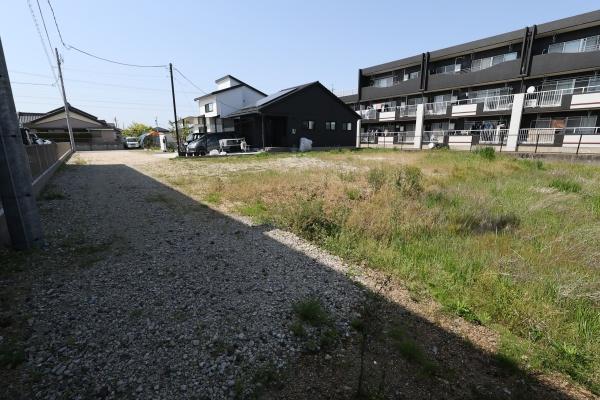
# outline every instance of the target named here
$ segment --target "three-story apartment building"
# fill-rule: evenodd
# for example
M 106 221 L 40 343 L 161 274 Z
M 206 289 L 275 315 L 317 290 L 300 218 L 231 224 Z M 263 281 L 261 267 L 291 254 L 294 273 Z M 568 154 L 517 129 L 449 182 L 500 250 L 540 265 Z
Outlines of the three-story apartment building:
M 451 146 L 470 146 L 475 143 L 503 146 L 506 151 L 530 145 L 561 147 L 586 146 L 600 150 L 600 70 L 600 10 L 545 23 L 451 47 L 358 70 L 358 90 L 356 94 L 339 97 L 357 111 L 361 117 L 361 142 L 410 143 L 419 148 L 430 143 L 443 141 Z

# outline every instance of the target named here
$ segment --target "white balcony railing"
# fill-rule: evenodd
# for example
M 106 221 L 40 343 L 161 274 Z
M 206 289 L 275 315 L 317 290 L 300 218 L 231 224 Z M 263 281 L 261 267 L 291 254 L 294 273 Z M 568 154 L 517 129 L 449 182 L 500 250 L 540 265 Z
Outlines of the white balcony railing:
M 447 109 L 449 105 L 453 104 L 453 102 L 451 101 L 445 101 L 443 102 L 439 102 L 425 103 L 424 106 L 424 114 L 427 115 L 444 115 L 447 113 Z
M 563 96 L 575 94 L 582 94 L 596 92 L 600 92 L 600 85 L 594 85 L 590 86 L 580 87 L 541 91 L 530 93 L 526 93 L 524 107 L 528 108 L 545 107 L 557 107 L 561 105 Z
M 519 130 L 518 139 L 518 144 L 530 144 L 534 145 L 543 144 L 554 144 L 556 136 L 575 135 L 596 135 L 600 134 L 600 127 L 567 127 L 565 128 L 525 128 Z
M 377 118 L 377 110 L 375 109 L 368 109 L 366 110 L 358 110 L 357 112 L 362 119 L 371 120 L 376 120 Z
M 428 130 L 430 131 L 425 131 L 423 132 L 422 143 L 426 144 L 427 143 L 443 143 L 444 140 L 444 136 L 448 135 L 449 131 L 445 130 Z
M 460 105 L 465 104 L 477 104 L 482 103 L 484 104 L 483 111 L 494 111 L 511 110 L 514 99 L 514 94 L 509 95 L 499 95 L 495 96 L 479 97 L 467 99 L 462 99 L 454 102 L 454 104 Z

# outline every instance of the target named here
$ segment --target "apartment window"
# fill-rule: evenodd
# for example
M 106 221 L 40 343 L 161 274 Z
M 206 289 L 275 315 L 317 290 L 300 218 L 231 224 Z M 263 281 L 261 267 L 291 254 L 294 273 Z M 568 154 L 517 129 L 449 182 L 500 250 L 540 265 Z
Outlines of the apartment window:
M 352 123 L 348 122 L 346 123 L 342 123 L 342 130 L 345 131 L 352 131 Z
M 214 109 L 214 103 L 207 103 L 207 105 L 206 103 L 204 107 L 205 109 L 205 113 L 208 113 L 213 111 Z
M 517 52 L 512 52 L 504 54 L 490 57 L 473 60 L 471 64 L 471 71 L 476 71 L 483 70 L 507 61 L 517 60 Z
M 403 77 L 403 81 L 411 80 L 413 79 L 417 79 L 419 76 L 419 71 L 415 71 L 413 72 L 405 72 Z
M 548 48 L 548 53 L 572 53 L 587 52 L 596 51 L 600 50 L 600 35 L 590 37 L 563 42 L 551 44 Z
M 327 121 L 325 124 L 325 128 L 326 130 L 335 131 L 336 127 L 336 122 L 332 121 Z
M 315 122 L 311 120 L 306 120 L 302 122 L 302 124 L 303 128 L 307 130 L 314 130 L 314 126 Z
M 389 76 L 385 77 L 373 78 L 373 86 L 376 87 L 388 87 L 393 86 L 394 82 L 394 80 L 393 76 Z
M 450 64 L 452 65 L 441 66 L 436 68 L 431 72 L 434 74 L 449 74 L 456 73 L 461 71 L 461 64 Z

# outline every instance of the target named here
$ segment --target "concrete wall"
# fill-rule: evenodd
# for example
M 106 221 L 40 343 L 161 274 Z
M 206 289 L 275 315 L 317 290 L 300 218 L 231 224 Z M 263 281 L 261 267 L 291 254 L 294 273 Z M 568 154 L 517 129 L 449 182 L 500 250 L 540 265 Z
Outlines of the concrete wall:
M 42 152 L 37 151 L 33 147 L 57 146 L 56 158 L 53 163 L 48 163 L 48 159 L 43 161 L 49 164 L 45 170 L 36 175 L 32 183 L 34 194 L 37 197 L 41 193 L 48 182 L 61 165 L 67 161 L 71 155 L 70 144 L 68 143 L 59 143 L 54 145 L 30 146 L 27 149 L 30 165 L 42 162 Z M 3 209 L 0 203 L 0 245 L 10 246 L 10 237 Z

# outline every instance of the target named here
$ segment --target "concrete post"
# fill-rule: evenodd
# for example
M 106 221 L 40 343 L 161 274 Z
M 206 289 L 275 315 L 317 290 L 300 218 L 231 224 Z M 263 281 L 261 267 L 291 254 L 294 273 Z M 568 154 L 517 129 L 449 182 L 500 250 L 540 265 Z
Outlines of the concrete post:
M 24 250 L 43 245 L 42 228 L 35 197 L 32 186 L 32 178 L 28 159 L 21 135 L 2 45 L 0 40 L 0 195 L 13 247 Z
M 361 125 L 361 120 L 357 120 L 356 127 L 356 148 L 360 148 L 360 143 Z
M 417 104 L 416 115 L 415 135 L 414 144 L 414 148 L 420 150 L 422 146 L 423 129 L 424 123 L 424 104 Z
M 514 95 L 511 117 L 508 134 L 506 148 L 505 146 L 506 151 L 517 151 L 518 136 L 520 128 L 523 111 L 525 97 L 525 93 L 519 93 Z

